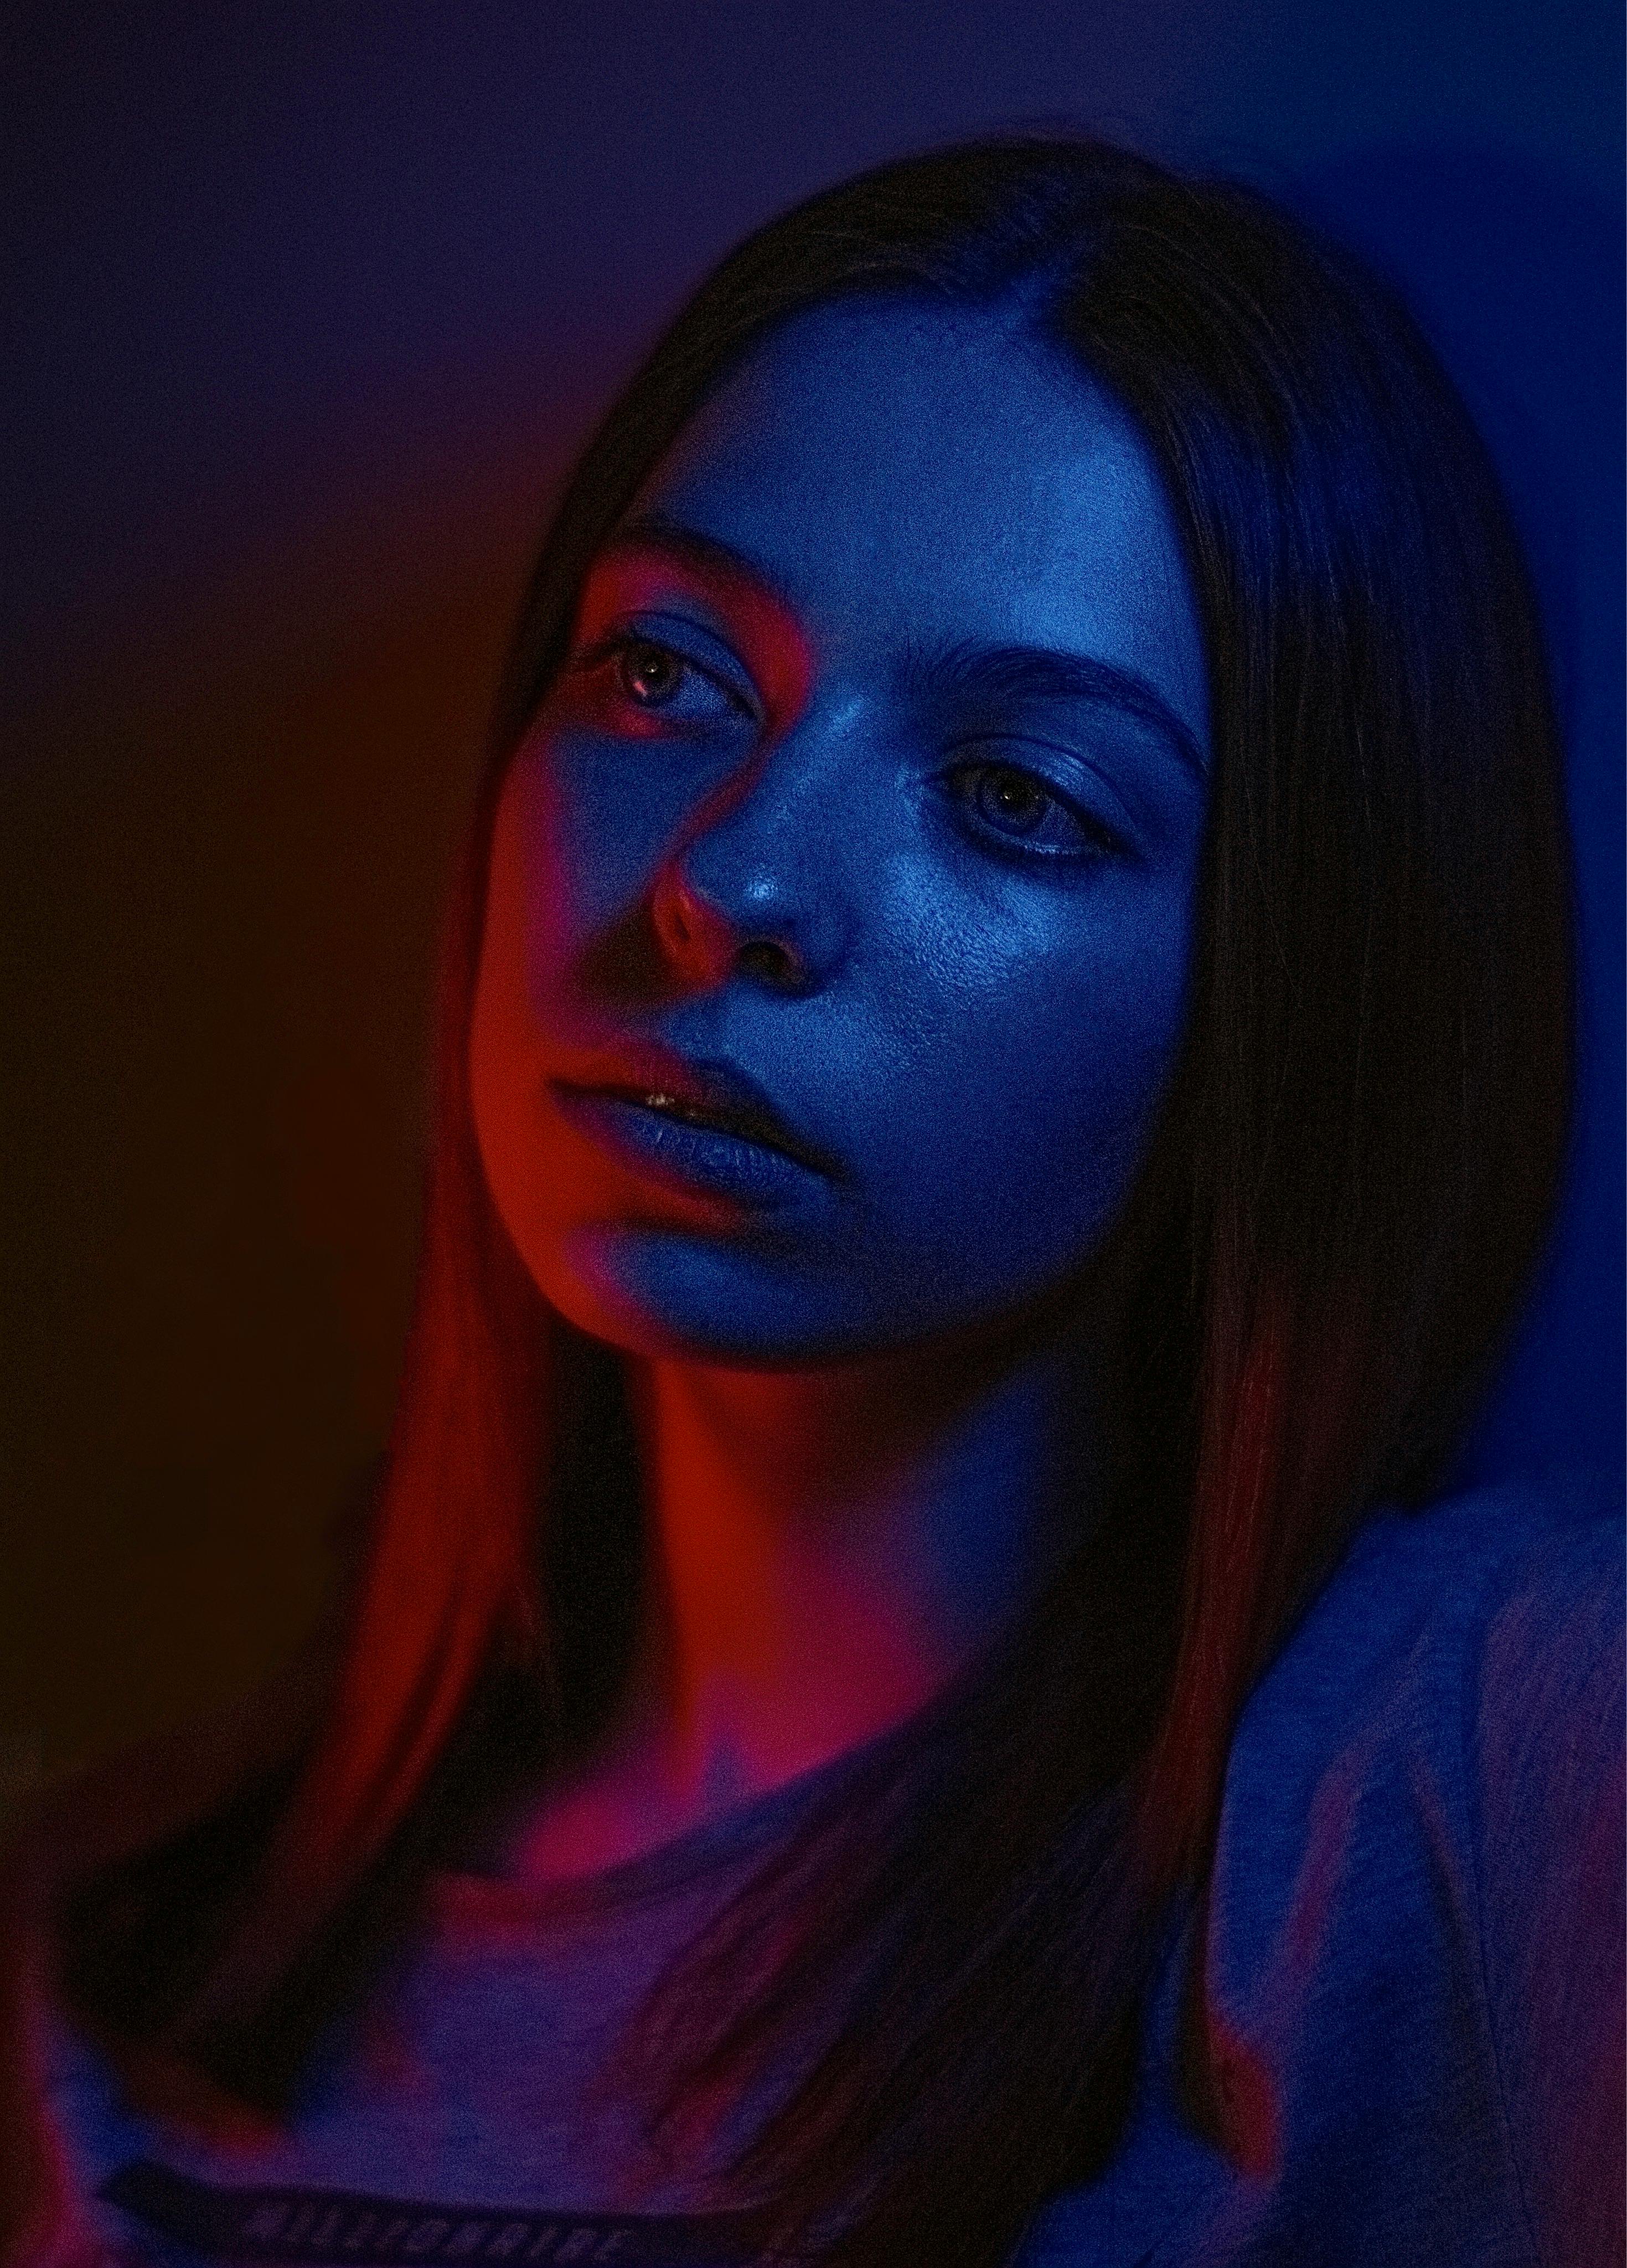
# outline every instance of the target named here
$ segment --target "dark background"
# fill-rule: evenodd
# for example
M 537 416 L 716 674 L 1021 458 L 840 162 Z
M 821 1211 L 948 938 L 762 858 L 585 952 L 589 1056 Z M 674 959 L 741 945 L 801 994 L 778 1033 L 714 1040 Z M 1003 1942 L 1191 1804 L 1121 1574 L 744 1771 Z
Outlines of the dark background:
M 1240 172 L 1318 213 L 1402 282 L 1491 435 L 1535 558 L 1568 719 L 1586 958 L 1587 1055 L 1580 1146 L 1552 1263 L 1469 1469 L 1619 1468 L 1622 1434 L 1622 49 L 1617 0 L 555 0 L 555 5 L 72 5 L 0 15 L 5 750 L 0 788 L 3 1282 L 0 1285 L 0 1723 L 64 1762 L 239 1690 L 299 1634 L 323 1591 L 325 1521 L 385 1433 L 409 1287 L 421 1144 L 423 1032 L 437 910 L 474 775 L 497 652 L 545 507 L 593 413 L 704 269 L 749 225 L 867 160 L 989 125 L 1056 119 L 1101 127 L 1167 157 Z

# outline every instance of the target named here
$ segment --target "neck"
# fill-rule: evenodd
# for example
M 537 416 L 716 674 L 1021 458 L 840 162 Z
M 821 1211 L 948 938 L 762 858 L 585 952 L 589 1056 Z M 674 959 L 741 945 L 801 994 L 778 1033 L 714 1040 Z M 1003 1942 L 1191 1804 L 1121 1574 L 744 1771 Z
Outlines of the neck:
M 882 1734 L 924 1705 L 1031 1601 L 1080 1524 L 1088 1452 L 1086 1367 L 1078 1337 L 949 1352 L 939 1348 L 814 1371 L 762 1373 L 663 1360 L 637 1365 L 629 1379 L 644 1476 L 651 1551 L 635 1673 L 613 1734 L 533 1822 L 519 1863 L 532 1875 L 582 1873 L 637 1854 Z

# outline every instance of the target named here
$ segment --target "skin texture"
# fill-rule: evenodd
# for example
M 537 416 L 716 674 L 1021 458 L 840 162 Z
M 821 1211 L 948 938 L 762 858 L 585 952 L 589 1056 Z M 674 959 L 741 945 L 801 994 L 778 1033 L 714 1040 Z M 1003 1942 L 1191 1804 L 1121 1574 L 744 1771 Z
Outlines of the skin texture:
M 516 757 L 498 810 L 470 1053 L 476 1130 L 497 1207 L 541 1291 L 573 1322 L 629 1356 L 656 1539 L 639 1673 L 614 1737 L 529 1827 L 526 1864 L 541 1874 L 604 1864 L 880 1731 L 930 1696 L 1027 1595 L 1082 1516 L 1092 1329 L 1088 1263 L 1123 1204 L 1181 1034 L 1206 800 L 1207 691 L 1201 633 L 1174 526 L 1148 454 L 1127 416 L 1074 367 L 1005 317 L 897 300 L 837 305 L 799 318 L 753 352 L 681 436 L 587 580 L 566 666 Z M 670 1063 L 721 1063 L 747 1075 L 821 1162 L 814 1170 L 736 1145 L 697 1150 L 649 1112 L 584 1106 L 578 1088 L 659 1086 Z

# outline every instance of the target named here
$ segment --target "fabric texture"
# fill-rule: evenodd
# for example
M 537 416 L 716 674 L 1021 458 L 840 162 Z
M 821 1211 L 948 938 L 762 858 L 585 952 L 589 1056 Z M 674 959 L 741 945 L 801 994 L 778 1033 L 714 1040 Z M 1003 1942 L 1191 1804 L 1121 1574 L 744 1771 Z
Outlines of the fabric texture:
M 1127 2133 L 1101 2177 L 1041 2213 L 1018 2256 L 1023 2268 L 1608 2268 L 1623 2256 L 1623 1542 L 1620 1521 L 1512 1486 L 1369 1521 L 1248 1702 L 1230 1756 L 1214 1877 L 1203 1906 L 1171 1922 Z M 726 2231 L 681 2218 L 717 2208 L 702 2169 L 664 2162 L 609 2076 L 623 2024 L 664 1964 L 853 1759 L 840 1759 L 739 1813 L 591 1881 L 542 1889 L 470 1872 L 438 1876 L 422 1926 L 357 2019 L 326 2043 L 284 2130 L 224 2144 L 131 2113 L 99 2056 L 60 2021 L 50 2028 L 51 2101 L 79 2205 L 65 2217 L 55 2258 L 82 2257 L 85 2234 L 128 2259 L 182 2268 L 212 2254 L 312 2263 L 590 2259 L 681 2263 L 750 2257 Z M 1175 2083 L 1178 2039 L 1196 2022 L 1218 2080 L 1204 2132 L 1189 2120 Z

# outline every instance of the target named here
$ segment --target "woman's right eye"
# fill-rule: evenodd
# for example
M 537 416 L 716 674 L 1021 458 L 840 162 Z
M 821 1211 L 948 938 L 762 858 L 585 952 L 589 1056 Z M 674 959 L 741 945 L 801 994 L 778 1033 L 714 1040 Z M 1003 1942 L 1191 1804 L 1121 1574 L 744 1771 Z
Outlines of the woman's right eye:
M 615 657 L 615 666 L 619 685 L 625 696 L 644 707 L 662 708 L 674 700 L 681 690 L 690 666 L 669 649 L 650 641 L 639 640 L 623 644 Z
M 627 708 L 660 719 L 674 726 L 696 729 L 735 721 L 752 713 L 749 703 L 717 674 L 669 644 L 644 635 L 622 632 L 604 639 L 578 659 L 575 670 L 590 676 L 603 671 L 614 700 Z

